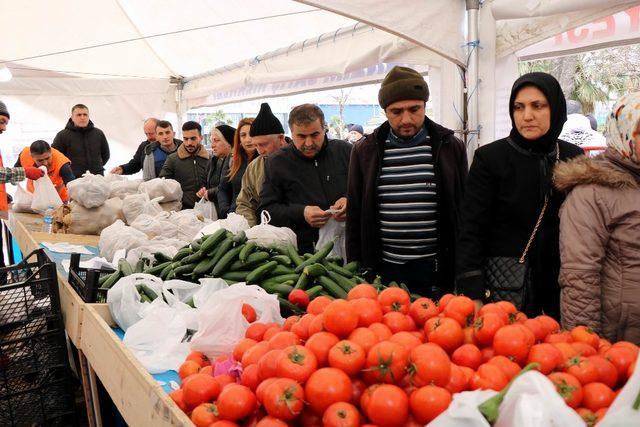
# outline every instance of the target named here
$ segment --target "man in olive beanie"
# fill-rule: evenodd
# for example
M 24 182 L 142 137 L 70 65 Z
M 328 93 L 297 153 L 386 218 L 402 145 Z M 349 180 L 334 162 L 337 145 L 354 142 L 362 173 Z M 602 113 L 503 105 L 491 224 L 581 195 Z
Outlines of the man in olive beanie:
M 453 289 L 455 244 L 457 231 L 457 211 L 460 204 L 468 168 L 465 145 L 451 131 L 425 116 L 425 107 L 429 97 L 428 85 L 423 76 L 411 68 L 396 66 L 386 76 L 381 84 L 378 96 L 379 104 L 384 110 L 388 120 L 354 147 L 350 160 L 347 199 L 346 250 L 349 261 L 358 260 L 362 266 L 382 275 L 383 282 L 403 282 L 413 292 L 436 298 Z
M 245 217 L 251 227 L 259 224 L 259 219 L 257 216 L 257 211 L 260 200 L 260 193 L 263 187 L 265 172 L 265 159 L 286 145 L 283 126 L 280 121 L 272 112 L 268 103 L 262 103 L 260 110 L 250 128 L 250 135 L 259 155 L 248 165 L 242 180 L 242 187 L 236 201 L 236 213 Z

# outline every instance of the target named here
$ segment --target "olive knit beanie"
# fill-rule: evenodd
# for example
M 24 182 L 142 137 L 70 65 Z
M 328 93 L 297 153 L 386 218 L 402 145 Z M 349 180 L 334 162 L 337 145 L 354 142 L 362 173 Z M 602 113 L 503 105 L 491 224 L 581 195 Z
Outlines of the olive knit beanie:
M 429 97 L 429 90 L 425 79 L 416 71 L 410 68 L 399 66 L 395 66 L 385 77 L 381 84 L 378 96 L 380 106 L 384 109 L 391 104 L 398 101 L 407 100 L 422 100 L 427 101 Z

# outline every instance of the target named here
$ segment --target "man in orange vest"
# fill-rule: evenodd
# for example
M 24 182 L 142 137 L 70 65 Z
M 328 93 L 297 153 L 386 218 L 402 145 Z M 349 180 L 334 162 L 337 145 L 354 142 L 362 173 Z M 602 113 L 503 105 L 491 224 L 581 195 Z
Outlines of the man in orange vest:
M 66 186 L 69 182 L 75 179 L 75 177 L 70 166 L 71 162 L 64 154 L 52 147 L 45 141 L 38 140 L 32 143 L 30 147 L 25 147 L 20 154 L 19 158 L 15 165 L 16 167 L 25 166 L 36 166 L 34 167 L 46 166 L 48 174 L 59 195 L 63 202 L 67 202 L 69 198 Z M 32 193 L 34 192 L 33 180 L 29 179 L 27 183 L 27 190 Z
M 5 168 L 3 165 L 1 153 L 0 155 L 0 211 L 8 212 L 8 200 L 5 187 L 5 183 L 15 184 L 27 178 L 33 180 L 44 176 L 44 172 L 36 167 L 25 167 Z M 0 103 L 0 135 L 4 132 L 9 121 L 10 116 L 6 106 L 1 100 Z

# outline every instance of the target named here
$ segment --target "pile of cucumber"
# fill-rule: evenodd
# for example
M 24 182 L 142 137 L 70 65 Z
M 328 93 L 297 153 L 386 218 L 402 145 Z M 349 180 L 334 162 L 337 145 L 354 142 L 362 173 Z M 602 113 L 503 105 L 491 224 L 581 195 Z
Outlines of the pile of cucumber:
M 135 272 L 141 272 L 157 276 L 164 280 L 181 279 L 197 283 L 199 278 L 210 277 L 222 278 L 230 284 L 241 282 L 259 285 L 269 293 L 278 294 L 282 305 L 293 310 L 286 298 L 293 289 L 304 289 L 311 299 L 323 294 L 333 298 L 346 298 L 348 291 L 357 284 L 366 281 L 358 276 L 359 264 L 354 262 L 343 265 L 343 259 L 328 257 L 333 247 L 333 242 L 328 243 L 313 254 L 299 254 L 292 244 L 285 248 L 262 248 L 254 242 L 248 242 L 244 232 L 234 234 L 221 228 L 212 234 L 204 236 L 181 248 L 172 259 L 160 253 L 156 253 L 153 260 L 141 259 L 134 268 L 125 260 L 120 260 L 117 271 L 100 279 L 101 289 L 108 289 L 122 277 Z

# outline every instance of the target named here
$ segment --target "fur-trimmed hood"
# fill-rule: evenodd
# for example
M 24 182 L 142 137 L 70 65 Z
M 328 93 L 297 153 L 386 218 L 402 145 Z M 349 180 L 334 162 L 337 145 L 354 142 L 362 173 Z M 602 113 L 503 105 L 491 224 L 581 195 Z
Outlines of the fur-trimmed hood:
M 634 188 L 640 188 L 639 183 L 631 172 L 621 165 L 615 164 L 608 158 L 604 154 L 594 158 L 590 158 L 585 156 L 580 156 L 568 161 L 559 163 L 555 168 L 553 178 L 554 186 L 559 190 L 568 193 L 575 187 L 581 185 L 599 185 L 611 188 L 625 189 Z M 640 174 L 640 166 L 635 165 L 636 172 Z

